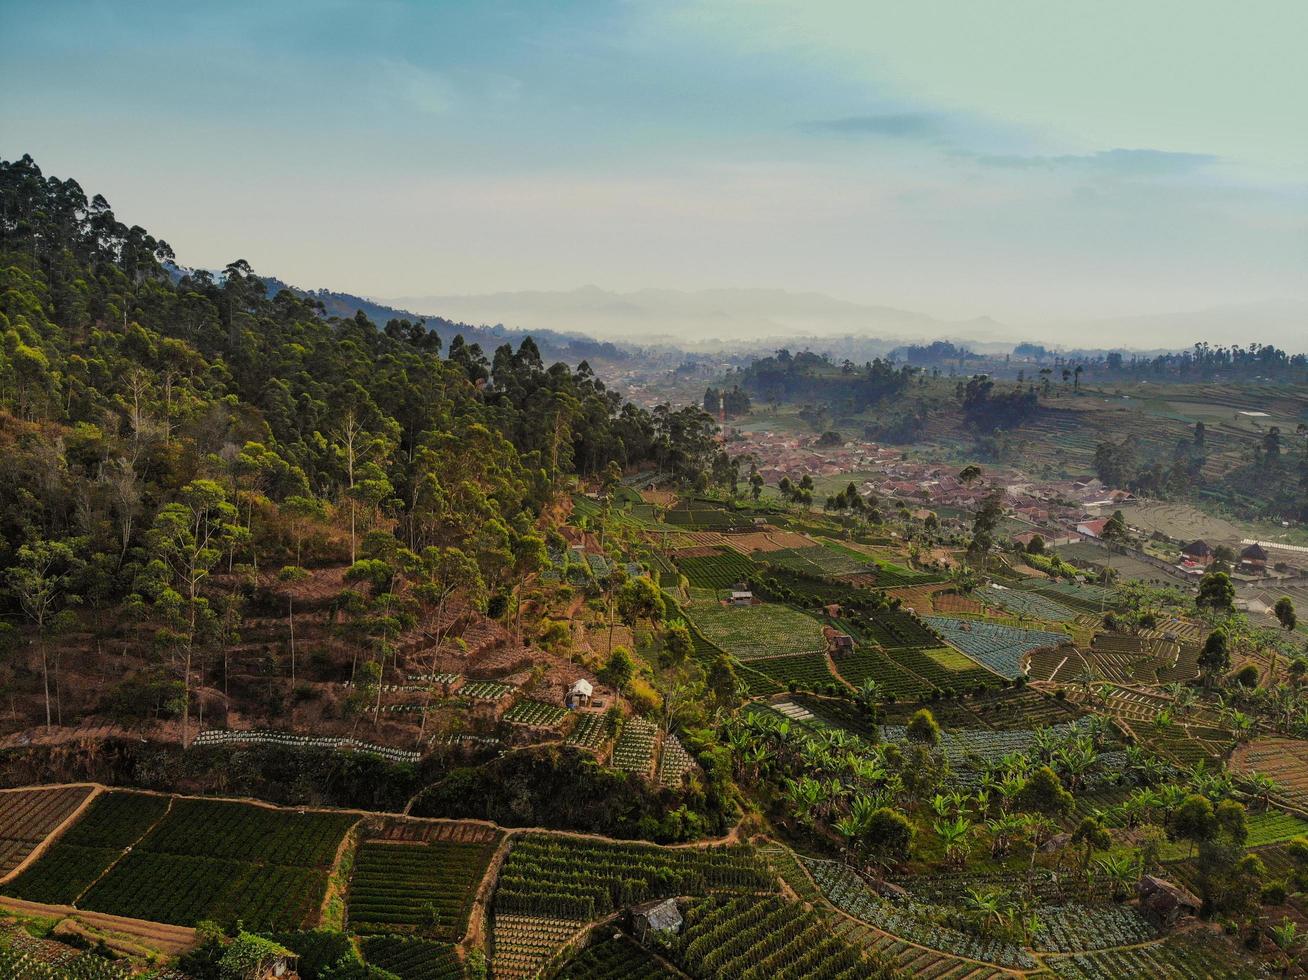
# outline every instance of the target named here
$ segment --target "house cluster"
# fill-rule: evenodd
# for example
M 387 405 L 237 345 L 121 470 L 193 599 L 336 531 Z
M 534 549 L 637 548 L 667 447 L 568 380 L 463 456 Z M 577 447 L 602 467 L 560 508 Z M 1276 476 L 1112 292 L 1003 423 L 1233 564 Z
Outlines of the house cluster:
M 1255 576 L 1267 575 L 1273 571 L 1284 574 L 1300 573 L 1308 569 L 1308 548 L 1255 541 L 1244 541 L 1237 555 L 1233 570 L 1244 575 Z M 1207 542 L 1200 539 L 1184 545 L 1180 552 L 1178 563 L 1183 570 L 1201 575 L 1217 558 L 1216 549 Z
M 832 476 L 855 471 L 880 470 L 903 459 L 903 451 L 862 441 L 852 441 L 833 446 L 818 446 L 816 437 L 799 437 L 789 434 L 764 432 L 760 433 L 740 433 L 724 446 L 732 456 L 748 454 L 753 457 L 765 482 L 775 485 L 784 477 L 796 482 L 804 476 Z

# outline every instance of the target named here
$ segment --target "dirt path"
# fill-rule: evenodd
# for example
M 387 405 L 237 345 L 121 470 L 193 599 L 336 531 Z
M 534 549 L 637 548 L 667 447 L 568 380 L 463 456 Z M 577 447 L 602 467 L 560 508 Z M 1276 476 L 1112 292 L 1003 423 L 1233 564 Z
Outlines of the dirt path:
M 125 936 L 171 955 L 177 955 L 191 949 L 196 943 L 195 930 L 192 928 L 75 909 L 69 906 L 38 903 L 0 896 L 0 907 L 23 914 L 48 918 L 70 918 L 88 927 Z

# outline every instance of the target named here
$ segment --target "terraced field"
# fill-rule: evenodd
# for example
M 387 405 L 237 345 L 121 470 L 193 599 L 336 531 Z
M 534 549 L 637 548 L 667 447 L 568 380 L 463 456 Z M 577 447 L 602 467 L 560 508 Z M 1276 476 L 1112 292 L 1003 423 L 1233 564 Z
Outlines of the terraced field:
M 746 663 L 757 658 L 791 656 L 807 653 L 820 653 L 826 648 L 820 624 L 813 618 L 783 606 L 771 603 L 739 607 L 726 606 L 715 602 L 697 601 L 686 611 L 694 624 L 712 644 Z
M 980 663 L 1004 677 L 1015 678 L 1022 675 L 1025 655 L 1031 651 L 1045 647 L 1057 647 L 1070 641 L 1066 634 L 1040 630 L 1014 628 L 977 620 L 962 620 L 932 615 L 926 621 L 953 645 Z
M 0 793 L 0 878 L 10 873 L 31 854 L 40 843 L 82 805 L 93 790 L 89 787 L 53 787 L 43 789 L 21 790 L 7 790 Z

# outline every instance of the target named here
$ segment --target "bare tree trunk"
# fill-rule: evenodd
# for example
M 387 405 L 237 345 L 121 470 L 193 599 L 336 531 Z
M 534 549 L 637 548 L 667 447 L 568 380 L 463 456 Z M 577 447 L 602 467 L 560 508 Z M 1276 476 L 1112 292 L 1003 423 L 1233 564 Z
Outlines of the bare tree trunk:
M 49 673 L 48 654 L 44 642 L 39 642 L 42 666 L 45 706 L 46 712 L 46 729 L 52 728 L 52 718 Z

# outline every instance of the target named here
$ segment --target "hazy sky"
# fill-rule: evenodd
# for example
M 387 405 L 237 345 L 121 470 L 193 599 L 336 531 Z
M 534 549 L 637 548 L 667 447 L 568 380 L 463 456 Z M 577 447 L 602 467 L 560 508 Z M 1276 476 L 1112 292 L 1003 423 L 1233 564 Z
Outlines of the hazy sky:
M 121 216 L 169 240 L 184 263 L 214 267 L 238 257 L 295 283 L 384 296 L 533 289 L 761 286 L 808 290 L 950 316 L 1087 316 L 1188 309 L 1229 302 L 1308 296 L 1308 5 L 1302 0 L 1113 0 L 693 2 L 408 2 L 84 2 L 0 0 L 0 156 L 33 155 L 44 170 L 105 194 Z

